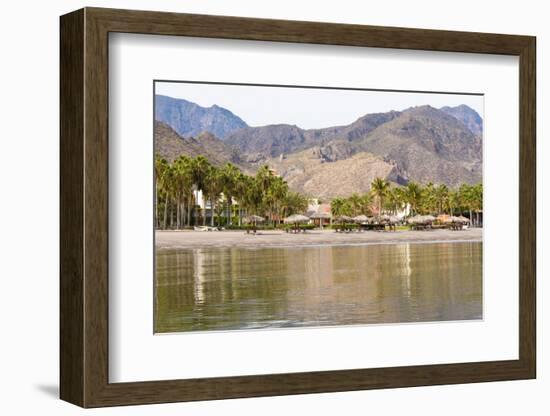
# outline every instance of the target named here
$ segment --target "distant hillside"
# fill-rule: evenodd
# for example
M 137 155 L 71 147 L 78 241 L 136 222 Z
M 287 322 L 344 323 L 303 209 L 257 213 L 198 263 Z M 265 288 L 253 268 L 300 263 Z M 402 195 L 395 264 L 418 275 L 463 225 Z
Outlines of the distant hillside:
M 482 175 L 482 145 L 481 138 L 473 134 L 462 122 L 438 109 L 428 106 L 412 108 L 403 112 L 400 116 L 382 125 L 360 140 L 357 144 L 360 149 L 383 157 L 396 163 L 410 180 L 423 183 L 427 182 L 442 183 L 453 186 L 463 183 L 475 183 L 481 181 Z
M 398 116 L 400 112 L 391 112 L 387 113 L 371 114 L 363 116 L 348 126 L 340 126 L 318 129 L 304 130 L 294 125 L 282 124 L 257 127 L 248 127 L 235 131 L 226 138 L 226 142 L 243 152 L 263 155 L 266 158 L 273 157 L 293 152 L 317 145 L 324 144 L 334 139 L 341 139 L 349 141 L 357 140 L 370 132 L 380 125 L 389 121 Z
M 403 177 L 398 166 L 370 153 L 360 152 L 348 158 L 328 163 L 323 156 L 320 147 L 314 147 L 295 153 L 283 158 L 274 158 L 267 161 L 268 165 L 286 180 L 292 190 L 323 199 L 328 199 L 339 196 L 348 196 L 354 193 L 365 193 L 369 191 L 372 180 L 377 177 L 381 177 L 393 182 L 403 184 L 407 182 L 407 178 Z
M 453 186 L 463 182 L 472 183 L 481 181 L 482 146 L 481 137 L 473 133 L 462 121 L 444 111 L 428 106 L 422 106 L 399 112 L 394 111 L 386 113 L 365 115 L 350 125 L 314 130 L 306 130 L 290 125 L 274 125 L 241 129 L 228 136 L 225 142 L 235 147 L 253 162 L 289 155 L 317 145 L 324 162 L 333 162 L 348 158 L 359 152 L 369 152 L 397 165 L 405 177 L 412 181 L 442 183 Z
M 157 95 L 157 116 L 172 114 L 171 120 L 186 132 L 195 131 L 209 125 L 211 130 L 225 125 L 226 137 L 222 142 L 214 133 L 180 135 L 167 123 L 155 122 L 155 145 L 158 152 L 172 160 L 180 154 L 195 156 L 203 154 L 217 165 L 230 161 L 251 173 L 266 162 L 287 180 L 292 189 L 314 196 L 329 197 L 365 191 L 374 177 L 379 176 L 397 184 L 405 185 L 408 181 L 442 183 L 452 187 L 465 183 L 476 183 L 482 181 L 482 137 L 483 121 L 475 111 L 464 105 L 437 109 L 430 106 L 420 106 L 401 111 L 364 115 L 349 125 L 306 130 L 294 125 L 284 124 L 250 127 L 228 110 L 214 106 L 209 109 L 208 123 L 202 123 L 200 128 L 196 127 L 198 116 L 205 109 L 190 102 Z
M 470 130 L 474 134 L 478 136 L 482 136 L 483 126 L 483 122 L 481 117 L 476 111 L 469 107 L 465 105 L 461 105 L 454 107 L 450 107 L 446 106 L 441 108 L 441 111 L 451 115 L 459 120 L 465 124 Z
M 236 130 L 247 127 L 247 124 L 240 118 L 227 109 L 215 105 L 205 108 L 184 99 L 177 99 L 162 95 L 155 95 L 155 120 L 162 121 L 176 131 L 180 136 L 187 137 L 194 137 L 204 132 L 208 132 L 223 140 L 227 135 Z
M 184 138 L 180 136 L 169 126 L 164 123 L 157 121 L 154 128 L 155 152 L 171 162 L 179 156 L 184 155 L 195 157 L 199 155 L 203 155 L 209 159 L 214 165 L 222 165 L 229 161 L 238 165 L 242 163 L 241 159 L 235 149 L 232 148 L 209 133 L 203 133 L 195 137 Z

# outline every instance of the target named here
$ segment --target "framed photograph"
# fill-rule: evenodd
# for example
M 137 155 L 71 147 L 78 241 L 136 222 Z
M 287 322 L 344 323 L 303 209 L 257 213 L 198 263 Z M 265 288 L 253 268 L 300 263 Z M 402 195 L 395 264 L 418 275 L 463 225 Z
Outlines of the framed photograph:
M 536 217 L 535 138 L 535 37 L 91 8 L 84 8 L 61 17 L 61 264 L 60 273 L 61 399 L 85 407 L 92 407 L 526 379 L 536 377 L 535 288 Z

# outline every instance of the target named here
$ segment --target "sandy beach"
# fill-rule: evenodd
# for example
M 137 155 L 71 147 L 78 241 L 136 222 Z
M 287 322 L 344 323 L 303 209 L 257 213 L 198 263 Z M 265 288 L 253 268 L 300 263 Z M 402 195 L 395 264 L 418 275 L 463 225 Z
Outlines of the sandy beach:
M 414 243 L 447 242 L 482 241 L 482 228 L 472 228 L 467 230 L 457 231 L 443 230 L 382 232 L 370 231 L 359 233 L 338 233 L 332 230 L 316 230 L 305 233 L 291 234 L 280 231 L 263 231 L 256 234 L 247 234 L 243 231 L 155 231 L 156 249 L 186 249 L 228 247 L 261 247 L 327 245 L 371 244 Z

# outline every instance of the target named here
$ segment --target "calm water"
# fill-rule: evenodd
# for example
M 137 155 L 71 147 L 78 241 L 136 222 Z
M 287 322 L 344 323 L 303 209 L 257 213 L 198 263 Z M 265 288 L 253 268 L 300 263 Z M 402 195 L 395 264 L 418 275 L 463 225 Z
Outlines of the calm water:
M 157 256 L 156 307 L 155 332 L 168 332 L 361 324 L 480 319 L 482 315 L 482 243 L 438 243 L 434 244 L 413 244 L 354 246 L 328 246 L 293 248 L 222 248 L 170 251 L 158 251 Z

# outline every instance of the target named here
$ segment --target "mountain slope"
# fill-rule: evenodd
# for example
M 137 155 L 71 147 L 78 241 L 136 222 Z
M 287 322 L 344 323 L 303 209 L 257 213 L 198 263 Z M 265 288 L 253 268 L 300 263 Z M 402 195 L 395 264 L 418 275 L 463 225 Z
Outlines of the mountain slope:
M 393 120 L 380 126 L 362 139 L 357 144 L 362 150 L 370 152 L 392 161 L 399 166 L 410 180 L 420 182 L 444 183 L 451 186 L 455 186 L 462 182 L 475 183 L 481 181 L 482 147 L 481 138 L 473 134 L 462 122 L 438 109 L 428 106 L 422 106 L 409 109 Z
M 227 135 L 236 130 L 247 127 L 247 124 L 240 118 L 227 109 L 220 107 L 216 105 L 206 108 L 189 101 L 182 99 L 177 99 L 162 95 L 155 95 L 155 120 L 161 121 L 173 128 L 180 136 L 187 137 L 196 136 L 203 132 L 208 132 L 219 138 L 224 139 Z
M 316 146 L 324 162 L 334 162 L 349 158 L 360 152 L 367 152 L 376 155 L 398 167 L 403 177 L 413 181 L 441 183 L 453 186 L 463 182 L 474 183 L 481 181 L 482 147 L 481 136 L 473 134 L 466 125 L 454 116 L 430 106 L 420 106 L 403 111 L 366 115 L 349 125 L 323 129 L 305 130 L 289 125 L 278 125 L 244 128 L 229 135 L 226 141 L 244 154 L 253 155 L 250 160 L 255 163 L 282 156 L 294 161 L 291 155 Z
M 463 183 L 476 183 L 482 180 L 482 143 L 481 134 L 483 123 L 478 114 L 469 107 L 464 105 L 437 109 L 430 106 L 415 107 L 399 112 L 395 111 L 365 115 L 349 125 L 306 130 L 294 125 L 282 124 L 257 127 L 236 127 L 222 140 L 209 132 L 184 138 L 166 124 L 156 121 L 155 138 L 157 151 L 170 160 L 181 154 L 195 156 L 203 154 L 217 164 L 231 161 L 250 173 L 266 162 L 278 171 L 289 183 L 292 189 L 314 196 L 332 197 L 366 190 L 374 174 L 399 184 L 405 184 L 409 181 L 443 183 L 453 187 Z M 188 127 L 197 119 L 194 114 L 206 109 L 184 100 L 177 100 L 176 107 L 169 97 L 157 96 L 158 102 L 168 101 L 171 109 L 168 113 L 182 116 L 171 118 Z M 209 126 L 226 126 L 227 113 L 234 115 L 227 110 L 216 107 L 221 113 L 210 113 Z M 192 110 L 173 110 L 188 105 Z
M 154 128 L 154 137 L 155 153 L 165 158 L 171 162 L 181 155 L 186 155 L 192 157 L 203 155 L 209 159 L 212 163 L 219 166 L 229 162 L 237 164 L 241 164 L 242 162 L 237 152 L 229 146 L 209 133 L 203 133 L 195 137 L 184 138 L 180 136 L 169 126 L 156 120 Z
M 369 191 L 372 180 L 376 177 L 381 177 L 397 183 L 404 183 L 407 179 L 402 177 L 398 167 L 386 161 L 379 157 L 366 152 L 360 152 L 348 158 L 334 162 L 326 162 L 320 151 L 320 147 L 314 147 L 292 154 L 287 157 L 269 159 L 266 163 L 285 179 L 292 190 L 323 199 L 341 196 L 348 196 L 354 193 L 365 193 Z
M 482 136 L 483 127 L 483 123 L 482 119 L 478 113 L 467 105 L 458 105 L 460 106 L 452 107 L 446 106 L 441 108 L 440 110 L 456 118 L 460 121 L 464 123 L 470 130 L 474 135 Z
M 382 124 L 392 120 L 401 113 L 393 111 L 386 113 L 378 113 L 365 115 L 349 125 L 332 127 L 320 129 L 312 129 L 306 130 L 294 125 L 281 124 L 258 127 L 249 127 L 238 130 L 230 134 L 225 141 L 236 148 L 244 152 L 262 155 L 266 158 L 273 157 L 302 150 L 312 146 L 325 144 L 335 139 L 353 141 L 361 138 Z

